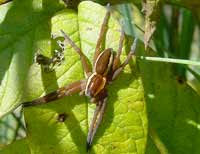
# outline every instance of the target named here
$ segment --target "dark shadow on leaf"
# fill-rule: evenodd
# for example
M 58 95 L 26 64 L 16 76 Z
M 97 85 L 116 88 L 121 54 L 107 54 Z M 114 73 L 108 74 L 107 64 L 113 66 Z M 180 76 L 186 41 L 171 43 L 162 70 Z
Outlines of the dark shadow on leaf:
M 176 153 L 187 154 L 191 152 L 191 150 L 193 154 L 199 154 L 199 148 L 194 148 L 200 144 L 200 129 L 197 127 L 200 123 L 200 112 L 199 95 L 197 95 L 193 89 L 186 84 L 180 84 L 173 72 L 172 66 L 170 64 L 166 64 L 157 62 L 140 62 L 140 68 L 142 75 L 143 84 L 145 92 L 145 96 L 147 107 L 149 123 L 149 127 L 154 129 L 158 135 L 161 141 L 165 146 L 168 149 L 169 153 Z M 147 151 L 155 150 L 149 141 L 149 145 L 147 145 Z
M 32 0 L 27 0 L 25 4 L 26 7 L 28 11 L 25 14 L 22 4 L 16 0 L 12 2 L 12 5 L 8 11 L 3 22 L 0 25 L 0 30 L 1 28 L 0 35 L 0 52 L 1 66 L 0 83 L 1 83 L 7 70 L 11 67 L 10 65 L 12 61 L 14 56 L 16 57 L 17 55 L 17 62 L 19 63 L 15 64 L 19 69 L 22 66 L 26 65 L 25 69 L 23 71 L 23 74 L 27 74 L 29 66 L 28 65 L 30 57 L 29 56 L 28 52 L 30 52 L 30 48 L 27 48 L 27 46 L 21 50 L 19 46 L 16 46 L 16 42 L 19 41 L 19 43 L 24 41 L 28 44 L 32 44 L 32 40 L 28 40 L 25 37 L 23 41 L 22 34 L 23 35 L 27 33 L 28 23 L 24 24 L 24 23 L 27 19 L 27 14 L 32 13 L 33 11 L 32 4 Z M 25 76 L 23 76 L 20 80 L 16 80 L 16 85 L 19 84 L 21 85 L 21 80 L 24 80 Z M 18 73 L 15 74 L 10 74 L 10 76 L 17 76 L 19 72 L 19 70 L 15 71 Z M 22 58 L 26 58 L 24 59 L 22 61 Z M 22 69 L 20 72 L 21 73 Z
M 6 85 L 13 89 L 16 89 L 15 94 L 16 100 L 11 100 L 16 107 L 20 102 L 20 97 L 27 94 L 23 94 L 25 90 L 23 89 L 26 82 L 23 82 L 27 79 L 27 75 L 29 71 L 30 66 L 33 62 L 34 52 L 36 52 L 35 45 L 36 41 L 49 39 L 50 31 L 46 30 L 48 31 L 45 33 L 49 33 L 49 36 L 45 35 L 38 37 L 35 36 L 35 31 L 38 26 L 47 24 L 53 14 L 58 10 L 62 8 L 59 3 L 59 1 L 51 1 L 43 0 L 42 4 L 43 8 L 42 7 L 40 11 L 33 7 L 33 0 L 27 0 L 22 2 L 19 0 L 14 0 L 11 5 L 11 6 L 6 15 L 4 21 L 0 25 L 0 57 L 1 61 L 0 72 L 0 82 L 2 85 L 2 81 L 5 77 L 5 73 L 9 71 L 9 76 L 7 77 L 8 83 L 14 79 L 18 79 L 11 85 Z M 37 2 L 40 3 L 42 2 Z

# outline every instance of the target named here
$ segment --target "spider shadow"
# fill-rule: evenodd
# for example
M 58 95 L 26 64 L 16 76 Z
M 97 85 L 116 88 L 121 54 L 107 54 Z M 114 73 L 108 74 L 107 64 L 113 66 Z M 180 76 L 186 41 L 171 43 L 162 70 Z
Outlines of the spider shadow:
M 63 132 L 67 134 L 65 136 L 69 135 L 66 133 L 69 133 L 71 138 L 76 146 L 79 153 L 83 153 L 83 151 L 86 151 L 86 127 L 85 128 L 81 127 L 80 120 L 77 119 L 77 115 L 75 117 L 74 113 L 78 114 L 77 110 L 77 106 L 81 109 L 85 108 L 85 110 L 84 111 L 80 111 L 83 116 L 88 114 L 87 113 L 87 109 L 86 98 L 79 96 L 76 94 L 72 96 L 67 96 L 46 105 L 42 105 L 44 108 L 53 110 L 54 112 L 54 122 L 55 126 L 51 126 L 53 127 L 60 126 L 58 125 L 62 125 L 69 131 Z M 55 71 L 48 73 L 44 72 L 46 71 L 42 71 L 42 75 L 43 85 L 44 88 L 46 93 L 48 93 L 52 91 L 51 89 L 57 89 L 59 88 Z M 55 134 L 51 134 L 51 135 L 55 142 L 56 139 L 56 143 L 62 142 L 61 141 L 63 137 L 64 140 L 64 135 L 62 138 L 58 138 L 56 131 Z M 59 115 L 66 115 L 66 119 L 62 122 L 59 122 L 58 117 L 59 119 Z M 84 125 L 82 126 L 87 126 L 87 125 L 86 121 Z M 57 129 L 58 133 L 59 135 L 59 129 L 58 131 Z M 81 103 L 86 102 L 83 104 Z
M 69 133 L 73 142 L 74 143 L 75 143 L 79 153 L 87 153 L 87 127 L 87 120 L 85 120 L 84 125 L 82 122 L 82 126 L 80 122 L 84 120 L 80 119 L 82 120 L 76 118 L 78 114 L 87 115 L 88 110 L 87 109 L 89 101 L 86 96 L 80 96 L 77 94 L 72 95 L 74 96 L 67 96 L 65 97 L 48 104 L 48 105 L 42 107 L 49 108 L 51 108 L 56 114 L 54 120 L 57 125 L 61 124 L 58 119 L 60 114 L 61 115 L 66 115 L 67 118 L 63 121 L 62 120 L 62 124 L 66 126 L 67 130 L 69 130 Z M 50 74 L 45 73 L 47 72 L 42 71 L 43 87 L 45 87 L 46 94 L 52 92 L 52 86 L 54 90 L 59 88 L 59 87 L 56 81 L 57 81 L 56 75 L 55 71 L 50 72 Z M 82 106 L 81 109 L 85 108 L 85 110 L 83 111 L 79 110 L 77 113 L 76 106 L 83 105 L 84 101 L 85 107 Z M 51 79 L 51 88 L 49 88 L 49 83 L 48 81 L 50 77 Z M 73 112 L 75 108 L 76 112 Z M 56 139 L 56 136 L 52 137 Z M 57 142 L 60 142 L 58 138 Z M 91 150 L 92 152 L 94 153 L 92 149 Z M 85 126 L 85 127 L 81 127 L 83 126 Z M 81 112 L 83 113 L 78 113 Z M 68 135 L 67 133 L 66 136 Z
M 65 139 L 69 134 L 79 153 L 83 153 L 83 151 L 86 151 L 86 132 L 87 134 L 86 127 L 82 127 L 81 128 L 80 120 L 81 122 L 83 117 L 84 119 L 84 115 L 87 115 L 87 105 L 86 103 L 82 104 L 83 102 L 87 102 L 85 98 L 76 94 L 72 96 L 67 96 L 58 100 L 51 102 L 50 103 L 38 106 L 38 107 L 43 109 L 47 111 L 52 109 L 53 113 L 51 116 L 53 117 L 53 122 L 50 126 L 52 127 L 48 129 L 54 130 L 55 133 L 47 134 L 47 136 L 51 136 L 53 140 L 53 142 L 58 144 L 57 148 L 55 148 L 59 150 L 60 145 L 60 149 L 64 147 L 63 146 L 57 143 L 61 143 L 63 139 L 64 140 L 66 141 Z M 58 85 L 55 71 L 48 73 L 44 72 L 46 71 L 42 71 L 42 75 L 43 85 L 44 88 L 46 93 L 48 93 L 52 91 L 52 89 L 58 89 L 59 87 Z M 78 116 L 73 113 L 78 113 L 77 108 L 81 109 L 85 108 L 85 110 L 84 111 L 80 111 L 83 116 L 80 115 Z M 59 118 L 60 115 L 65 115 L 64 121 L 60 121 Z M 64 132 L 61 134 L 65 136 L 62 136 L 58 137 L 58 134 L 60 134 L 60 132 Z M 54 149 L 53 148 L 54 144 L 50 144 L 50 148 Z M 82 126 L 86 126 L 86 120 L 84 125 L 82 122 Z M 66 131 L 61 129 L 65 129 L 66 127 Z M 81 119 L 79 118 L 76 117 L 81 117 Z M 48 84 L 50 83 L 51 85 Z M 50 130 L 49 133 L 51 132 Z
M 123 89 L 127 89 L 134 80 L 138 80 L 139 76 L 139 75 L 137 72 L 138 70 L 136 65 L 134 64 L 133 59 L 131 59 L 128 64 L 130 68 L 130 73 L 128 73 L 122 72 L 116 80 L 111 83 L 108 87 L 108 99 L 106 109 L 103 118 L 102 122 L 100 125 L 94 138 L 93 145 L 95 145 L 98 141 L 104 134 L 107 128 L 108 129 L 110 127 L 112 122 L 113 122 L 114 116 L 114 106 L 113 102 L 115 102 L 119 101 L 118 96 L 118 91 Z M 130 45 L 127 45 L 125 51 L 127 56 L 130 50 Z M 131 42 L 127 42 L 127 40 L 126 39 L 126 43 L 131 43 L 132 41 L 131 39 Z
M 43 108 L 46 113 L 44 114 L 49 114 L 49 117 L 54 117 L 50 120 L 54 122 L 52 122 L 47 129 L 49 129 L 50 130 L 45 132 L 43 129 L 44 134 L 44 138 L 51 138 L 51 140 L 48 146 L 48 148 L 49 148 L 57 153 L 60 149 L 64 149 L 62 144 L 67 144 L 66 147 L 68 146 L 68 143 L 65 138 L 69 135 L 76 147 L 78 152 L 81 153 L 85 150 L 86 152 L 86 146 L 79 146 L 82 145 L 86 145 L 86 131 L 81 127 L 79 118 L 78 120 L 73 111 L 76 107 L 82 104 L 80 103 L 85 101 L 82 98 L 80 101 L 80 96 L 75 95 L 71 96 L 67 96 L 64 98 L 45 104 L 37 106 L 34 110 L 36 110 L 39 108 L 43 110 Z M 44 92 L 47 94 L 59 88 L 57 81 L 57 78 L 55 70 L 50 71 L 52 72 L 46 72 L 41 66 L 41 70 L 42 86 L 44 88 Z M 59 121 L 59 115 L 66 115 L 66 117 L 64 121 Z M 34 138 L 37 142 L 36 144 L 41 142 L 39 138 Z M 51 30 L 49 25 L 48 33 L 49 31 L 49 35 Z M 82 113 L 86 115 L 87 115 L 86 111 Z M 45 123 L 39 119 L 38 119 L 41 123 Z M 59 136 L 59 134 L 61 134 L 64 136 Z M 55 149 L 55 144 L 57 144 L 56 148 Z M 48 113 L 50 109 L 51 113 Z M 49 122 L 46 119 L 45 122 Z M 62 130 L 66 128 L 66 131 Z M 61 142 L 64 140 L 66 142 Z M 41 126 L 43 125 L 45 124 L 41 124 Z M 35 132 L 33 133 L 37 133 L 39 132 Z M 54 130 L 54 133 L 50 133 L 53 132 Z M 50 39 L 50 35 L 49 36 Z

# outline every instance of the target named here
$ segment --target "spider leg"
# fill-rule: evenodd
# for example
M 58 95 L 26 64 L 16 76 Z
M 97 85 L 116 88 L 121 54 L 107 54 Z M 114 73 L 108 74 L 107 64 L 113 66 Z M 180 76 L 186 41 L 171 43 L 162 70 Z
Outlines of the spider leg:
M 22 103 L 23 107 L 34 106 L 48 103 L 55 100 L 62 98 L 62 97 L 72 95 L 72 94 L 80 92 L 84 90 L 86 85 L 86 80 L 78 80 L 80 81 L 76 81 L 70 84 L 60 88 L 59 89 L 44 96 L 29 102 L 26 102 Z
M 102 120 L 105 110 L 107 99 L 107 97 L 103 99 L 104 100 L 99 101 L 96 107 L 93 118 L 91 122 L 87 138 L 87 152 L 91 146 L 93 140 L 96 132 Z
M 120 58 L 122 51 L 123 46 L 123 42 L 125 38 L 125 34 L 123 30 L 121 28 L 121 32 L 120 37 L 118 50 L 116 55 L 114 59 L 113 66 L 113 68 L 111 68 L 115 71 L 118 67 L 119 69 L 120 63 Z
M 79 54 L 83 68 L 85 73 L 86 73 L 87 77 L 90 76 L 91 72 L 91 70 L 90 66 L 87 61 L 87 58 L 82 51 L 69 37 L 62 29 L 61 32 L 63 35 L 65 39 L 72 47 L 72 49 L 73 47 L 75 51 Z
M 93 66 L 94 66 L 97 59 L 101 51 L 101 45 L 104 38 L 105 34 L 107 30 L 107 26 L 110 15 L 110 6 L 108 3 L 107 7 L 107 11 L 102 24 L 101 27 L 99 36 L 97 42 L 94 55 L 93 60 Z
M 112 80 L 115 80 L 117 76 L 121 73 L 126 65 L 127 65 L 134 54 L 136 48 L 137 42 L 137 38 L 136 38 L 133 43 L 133 44 L 131 48 L 131 50 L 127 56 L 126 60 L 120 65 L 120 67 L 115 70 L 112 77 Z

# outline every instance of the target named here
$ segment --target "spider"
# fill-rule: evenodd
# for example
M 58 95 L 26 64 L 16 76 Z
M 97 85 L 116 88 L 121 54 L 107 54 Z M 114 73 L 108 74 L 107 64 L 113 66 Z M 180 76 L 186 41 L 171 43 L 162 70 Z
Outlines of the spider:
M 65 32 L 61 30 L 62 35 L 63 34 L 65 41 L 69 43 L 74 50 L 79 54 L 80 58 L 85 74 L 86 78 L 84 79 L 73 82 L 50 93 L 42 97 L 36 99 L 32 101 L 23 103 L 23 107 L 34 106 L 36 105 L 48 103 L 55 100 L 62 98 L 62 97 L 71 95 L 75 93 L 80 93 L 90 98 L 91 102 L 96 104 L 96 109 L 95 109 L 92 121 L 91 121 L 87 137 L 87 151 L 91 147 L 95 134 L 102 120 L 106 105 L 108 94 L 106 89 L 109 84 L 118 77 L 134 54 L 136 46 L 137 39 L 135 39 L 130 51 L 125 61 L 121 65 L 120 58 L 122 50 L 124 38 L 125 38 L 125 34 L 123 30 L 121 30 L 118 51 L 114 52 L 112 48 L 108 48 L 102 51 L 101 52 L 101 47 L 106 31 L 110 15 L 110 11 L 108 8 L 101 27 L 99 37 L 98 37 L 94 55 L 93 58 L 93 69 L 91 69 L 86 57 L 81 50 L 69 37 Z

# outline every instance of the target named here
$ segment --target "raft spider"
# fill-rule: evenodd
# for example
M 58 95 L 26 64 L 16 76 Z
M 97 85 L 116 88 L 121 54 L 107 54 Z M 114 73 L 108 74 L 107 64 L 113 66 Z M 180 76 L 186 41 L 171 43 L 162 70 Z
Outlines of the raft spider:
M 86 57 L 79 47 L 73 42 L 65 32 L 61 30 L 61 32 L 65 39 L 78 54 L 79 54 L 81 61 L 86 77 L 85 79 L 80 80 L 73 82 L 50 93 L 42 97 L 36 99 L 32 101 L 23 103 L 24 108 L 25 107 L 48 103 L 55 100 L 62 98 L 62 97 L 71 95 L 75 93 L 79 93 L 83 94 L 88 97 L 89 97 L 91 102 L 96 104 L 96 108 L 94 112 L 93 118 L 90 124 L 87 139 L 87 150 L 91 145 L 93 140 L 96 132 L 102 120 L 106 105 L 108 95 L 106 89 L 109 84 L 118 77 L 118 75 L 122 72 L 124 68 L 128 63 L 135 51 L 136 45 L 137 40 L 135 40 L 127 57 L 125 61 L 120 65 L 120 58 L 124 41 L 125 35 L 123 30 L 121 30 L 118 51 L 115 53 L 112 48 L 108 48 L 102 51 L 101 52 L 101 47 L 106 31 L 110 15 L 110 11 L 108 8 L 101 27 L 100 32 L 97 42 L 93 58 L 93 69 L 91 69 Z

